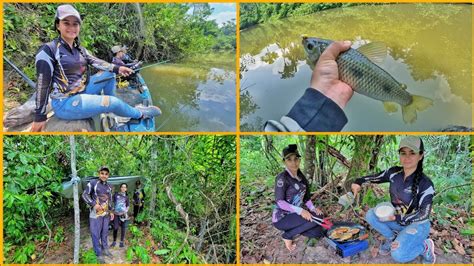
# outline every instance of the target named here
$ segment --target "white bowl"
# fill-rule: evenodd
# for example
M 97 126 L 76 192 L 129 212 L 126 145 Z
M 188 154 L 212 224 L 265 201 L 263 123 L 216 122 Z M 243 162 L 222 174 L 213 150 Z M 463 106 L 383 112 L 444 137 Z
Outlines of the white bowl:
M 381 202 L 383 203 L 379 203 L 374 209 L 374 212 L 377 217 L 378 217 L 380 221 L 389 221 L 389 217 L 394 215 L 395 211 L 395 209 L 391 203 L 389 202 Z

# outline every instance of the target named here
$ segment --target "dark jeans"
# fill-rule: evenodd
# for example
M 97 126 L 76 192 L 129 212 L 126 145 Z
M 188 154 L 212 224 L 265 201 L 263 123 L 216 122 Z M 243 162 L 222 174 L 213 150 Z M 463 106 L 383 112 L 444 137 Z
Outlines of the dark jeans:
M 133 215 L 135 220 L 138 215 L 143 209 L 143 205 L 139 206 L 140 205 L 134 205 Z
M 324 229 L 316 223 L 308 221 L 303 218 L 299 215 L 295 213 L 292 213 L 287 215 L 281 219 L 277 222 L 273 224 L 276 228 L 285 232 L 281 235 L 284 239 L 293 240 L 295 236 L 300 234 L 307 237 L 312 238 L 318 238 L 324 235 Z M 313 212 L 312 215 L 316 216 Z
M 122 221 L 124 222 L 120 221 L 119 215 L 118 217 L 117 215 L 114 219 L 113 241 L 116 242 L 119 227 L 121 230 L 120 242 L 124 242 L 125 234 L 128 222 L 128 220 Z
M 101 256 L 102 254 L 102 249 L 107 249 L 108 247 L 108 230 L 110 218 L 109 214 L 105 216 L 94 218 L 90 218 L 90 229 L 91 233 L 94 252 L 95 252 L 97 256 Z

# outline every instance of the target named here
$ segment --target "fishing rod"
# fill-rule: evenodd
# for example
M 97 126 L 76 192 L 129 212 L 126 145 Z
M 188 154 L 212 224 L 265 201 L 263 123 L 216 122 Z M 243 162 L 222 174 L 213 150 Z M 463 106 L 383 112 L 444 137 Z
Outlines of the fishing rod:
M 27 82 L 29 86 L 30 86 L 34 89 L 36 88 L 36 84 L 30 79 L 15 65 L 4 55 L 3 58 L 22 78 Z
M 166 63 L 172 60 L 166 60 L 164 61 L 153 64 L 142 67 L 134 70 L 134 72 L 139 71 L 143 69 L 158 65 Z
M 154 64 L 149 65 L 136 69 L 133 70 L 133 73 L 135 73 L 143 69 L 158 65 L 166 63 L 172 60 L 164 60 L 166 61 L 162 61 Z M 101 80 L 99 80 L 94 82 L 94 84 L 96 84 L 100 83 L 105 82 L 114 78 L 116 77 L 109 77 Z

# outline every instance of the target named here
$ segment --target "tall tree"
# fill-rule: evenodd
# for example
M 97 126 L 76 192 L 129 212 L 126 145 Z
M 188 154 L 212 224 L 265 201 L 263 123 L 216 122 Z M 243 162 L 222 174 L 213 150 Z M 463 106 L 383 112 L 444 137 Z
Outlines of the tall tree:
M 314 180 L 315 171 L 316 151 L 316 136 L 312 135 L 308 135 L 310 136 L 306 136 L 306 140 L 305 147 L 306 145 L 304 160 L 304 173 L 307 179 L 310 180 Z
M 345 181 L 344 186 L 346 190 L 350 190 L 350 185 L 352 184 L 353 180 L 366 174 L 369 169 L 369 161 L 371 157 L 373 144 L 373 136 L 367 135 L 354 135 L 353 137 L 354 143 L 354 147 L 353 151 L 351 164 Z

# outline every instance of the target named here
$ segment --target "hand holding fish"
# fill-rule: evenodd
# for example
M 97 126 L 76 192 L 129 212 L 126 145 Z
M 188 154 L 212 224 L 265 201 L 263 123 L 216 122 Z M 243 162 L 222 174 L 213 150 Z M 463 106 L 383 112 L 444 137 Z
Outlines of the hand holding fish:
M 340 41 L 331 43 L 323 52 L 320 57 L 313 72 L 310 84 L 311 87 L 319 91 L 324 95 L 334 101 L 337 105 L 343 109 L 354 93 L 352 89 L 347 83 L 341 81 L 339 75 L 338 67 L 336 60 L 339 54 L 349 49 L 351 45 L 351 41 Z
M 397 111 L 399 104 L 402 108 L 402 116 L 405 123 L 414 123 L 417 117 L 417 112 L 422 111 L 433 105 L 433 100 L 418 95 L 414 95 L 407 91 L 407 85 L 399 82 L 386 71 L 379 66 L 387 55 L 387 47 L 384 43 L 378 42 L 371 42 L 354 49 L 349 47 L 350 42 L 336 42 L 318 38 L 303 36 L 303 45 L 308 58 L 309 64 L 315 66 L 311 85 L 320 91 L 329 98 L 336 102 L 339 106 L 343 107 L 353 94 L 347 91 L 349 88 L 361 94 L 383 102 L 385 111 L 391 113 Z M 342 89 L 342 84 L 346 85 Z

